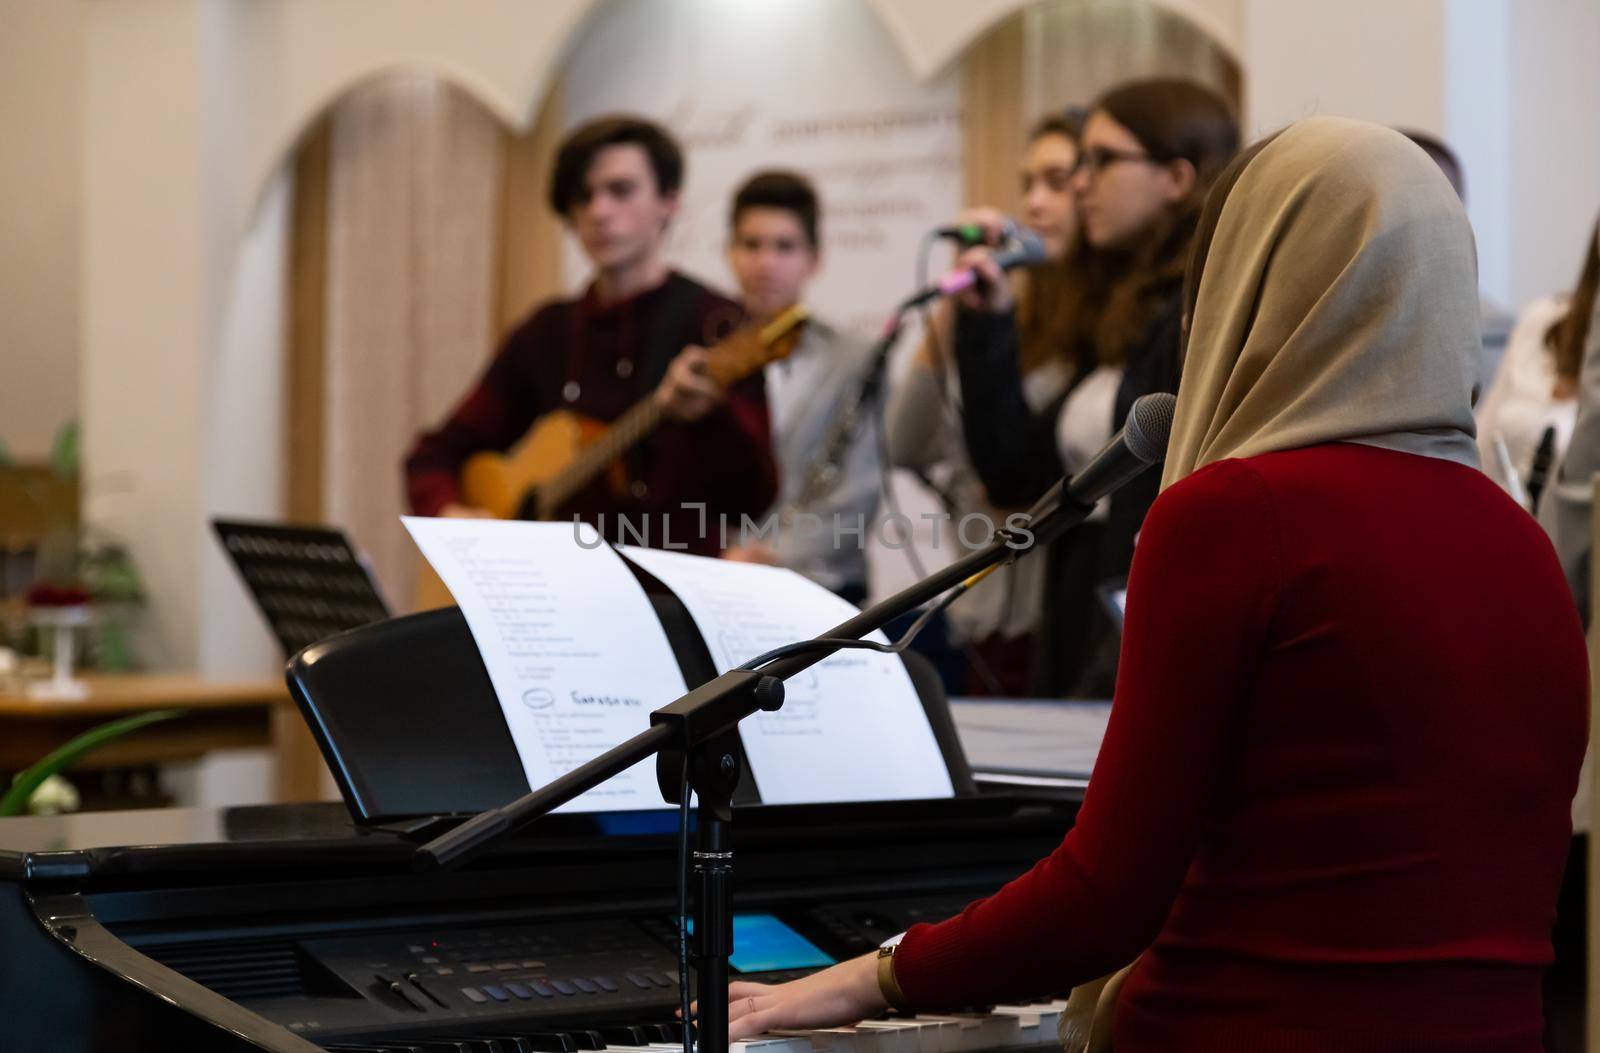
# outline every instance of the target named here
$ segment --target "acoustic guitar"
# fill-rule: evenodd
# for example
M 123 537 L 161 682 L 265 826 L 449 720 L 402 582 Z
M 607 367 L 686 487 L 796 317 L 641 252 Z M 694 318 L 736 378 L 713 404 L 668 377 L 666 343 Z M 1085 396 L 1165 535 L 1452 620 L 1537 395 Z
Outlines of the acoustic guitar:
M 520 441 L 504 453 L 483 451 L 468 458 L 459 476 L 460 501 L 502 519 L 560 519 L 567 503 L 604 476 L 613 494 L 624 496 L 628 486 L 623 456 L 654 432 L 665 419 L 652 391 L 613 422 L 602 422 L 562 408 L 542 415 Z M 809 315 L 804 307 L 796 304 L 762 327 L 741 329 L 708 349 L 707 373 L 720 384 L 728 387 L 794 351 Z M 416 594 L 416 609 L 447 605 L 454 602 L 430 566 L 423 564 Z

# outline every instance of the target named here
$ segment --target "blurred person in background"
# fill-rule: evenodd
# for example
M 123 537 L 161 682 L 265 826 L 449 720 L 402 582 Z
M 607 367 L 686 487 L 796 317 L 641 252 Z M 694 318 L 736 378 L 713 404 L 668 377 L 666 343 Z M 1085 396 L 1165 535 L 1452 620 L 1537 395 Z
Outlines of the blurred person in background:
M 1540 298 L 1527 306 L 1514 328 L 1500 367 L 1476 411 L 1479 448 L 1484 470 L 1529 509 L 1537 511 L 1540 498 L 1571 437 L 1578 412 L 1578 385 L 1584 342 L 1600 279 L 1600 255 L 1593 237 L 1575 288 L 1570 292 Z M 1594 231 L 1600 237 L 1599 222 Z
M 811 315 L 794 351 L 764 369 L 780 488 L 773 514 L 778 517 L 772 536 L 742 538 L 724 553 L 725 558 L 782 566 L 797 571 L 858 605 L 867 597 L 865 529 L 877 509 L 880 486 L 880 463 L 868 405 L 854 428 L 854 436 L 817 475 L 835 429 L 840 426 L 839 412 L 862 384 L 871 349 L 868 344 Z M 806 288 L 821 264 L 820 205 L 814 188 L 804 177 L 788 171 L 765 171 L 752 176 L 736 191 L 731 204 L 727 260 L 738 284 L 744 312 L 754 325 L 763 325 L 804 300 Z
M 977 269 L 982 281 L 960 298 L 954 331 L 966 447 L 990 501 L 1003 507 L 1028 506 L 1064 475 L 1079 471 L 1122 425 L 1135 398 L 1155 391 L 1176 392 L 1179 372 L 1180 302 L 1185 260 L 1205 194 L 1238 149 L 1238 125 L 1227 103 L 1209 89 L 1184 79 L 1155 79 L 1126 83 L 1107 92 L 1089 111 L 1070 185 L 1084 247 L 1074 274 L 1051 292 L 1059 299 L 1032 309 L 1056 312 L 1054 360 L 1068 365 L 1066 386 L 1055 400 L 1036 411 L 1026 398 L 1019 366 L 1025 319 L 1012 279 L 995 265 L 990 248 L 971 248 L 960 261 Z M 1104 501 L 1091 517 L 1052 545 L 1043 574 L 1045 593 L 1034 653 L 1031 693 L 1045 697 L 1111 697 L 1119 644 L 1117 627 L 1102 605 L 1102 589 L 1127 575 L 1136 536 L 1156 493 L 1156 478 L 1147 474 Z
M 1022 223 L 1043 241 L 1049 260 L 1016 276 L 1018 341 L 1015 366 L 1024 402 L 1038 419 L 1053 420 L 1071 379 L 1070 317 L 1085 270 L 1072 179 L 1079 164 L 1083 111 L 1071 109 L 1042 118 L 1031 130 L 1021 163 Z M 895 466 L 916 472 L 940 498 L 951 524 L 938 539 L 939 546 L 953 550 L 960 542 L 955 527 L 968 515 L 983 516 L 998 527 L 1006 514 L 990 501 L 967 453 L 953 393 L 958 383 L 953 359 L 954 319 L 950 305 L 941 302 L 931 313 L 929 328 L 913 358 L 894 380 L 886 409 L 889 456 Z M 1003 568 L 984 580 L 948 612 L 953 634 L 967 644 L 985 668 L 967 675 L 967 693 L 1023 695 L 1029 693 L 1033 636 L 1046 584 L 1039 568 Z M 962 213 L 957 226 L 979 230 L 987 241 L 1000 239 L 1011 220 L 995 208 L 981 207 Z

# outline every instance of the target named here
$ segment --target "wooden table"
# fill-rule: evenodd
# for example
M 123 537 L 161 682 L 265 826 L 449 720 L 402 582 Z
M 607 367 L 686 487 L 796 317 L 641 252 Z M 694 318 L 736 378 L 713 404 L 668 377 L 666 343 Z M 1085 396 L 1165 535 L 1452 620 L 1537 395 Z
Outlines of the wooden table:
M 239 682 L 209 681 L 191 674 L 147 674 L 85 675 L 90 697 L 74 701 L 36 700 L 21 694 L 0 691 L 0 771 L 21 771 L 82 731 L 123 716 L 166 708 L 186 709 L 185 717 L 145 727 L 86 756 L 75 768 L 94 769 L 149 766 L 197 759 L 211 750 L 238 748 L 271 748 L 275 754 L 275 798 L 280 802 L 321 800 L 322 760 L 282 680 Z

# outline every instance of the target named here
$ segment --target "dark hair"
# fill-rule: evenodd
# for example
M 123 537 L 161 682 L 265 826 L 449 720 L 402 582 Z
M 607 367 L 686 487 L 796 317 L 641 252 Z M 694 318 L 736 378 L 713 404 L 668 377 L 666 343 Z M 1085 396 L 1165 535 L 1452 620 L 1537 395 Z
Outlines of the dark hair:
M 1131 82 L 1113 89 L 1096 102 L 1092 112 L 1102 112 L 1128 130 L 1152 158 L 1161 162 L 1187 161 L 1197 173 L 1193 189 L 1171 211 L 1168 218 L 1131 256 L 1113 265 L 1091 339 L 1099 361 L 1116 363 L 1169 303 L 1168 297 L 1181 288 L 1191 241 L 1201 209 L 1213 184 L 1240 147 L 1238 125 L 1229 105 L 1216 93 L 1190 80 L 1162 78 Z
M 798 220 L 810 246 L 814 251 L 818 246 L 819 203 L 816 193 L 809 181 L 797 173 L 779 170 L 767 170 L 753 175 L 735 192 L 730 209 L 729 218 L 730 229 L 736 228 L 742 213 L 748 209 L 761 207 L 779 209 L 789 212 Z
M 1456 154 L 1441 140 L 1429 134 L 1415 130 L 1402 128 L 1397 130 L 1426 153 L 1443 172 L 1453 187 L 1458 197 L 1465 201 L 1464 171 Z
M 682 185 L 684 162 L 681 148 L 665 129 L 649 120 L 626 116 L 609 116 L 595 119 L 573 130 L 562 143 L 557 152 L 550 180 L 548 201 L 553 211 L 564 216 L 587 195 L 587 176 L 596 156 L 604 149 L 620 145 L 637 145 L 645 151 L 655 178 L 657 192 L 664 196 L 676 193 Z
M 1586 259 L 1567 313 L 1548 328 L 1543 339 L 1553 356 L 1557 376 L 1568 379 L 1576 379 L 1581 369 L 1586 339 L 1600 285 L 1600 220 L 1591 233 Z
M 1039 120 L 1029 131 L 1027 139 L 1030 143 L 1047 135 L 1060 135 L 1072 141 L 1075 145 L 1080 142 L 1084 123 L 1087 117 L 1087 111 L 1081 106 L 1068 106 L 1059 111 L 1048 114 Z

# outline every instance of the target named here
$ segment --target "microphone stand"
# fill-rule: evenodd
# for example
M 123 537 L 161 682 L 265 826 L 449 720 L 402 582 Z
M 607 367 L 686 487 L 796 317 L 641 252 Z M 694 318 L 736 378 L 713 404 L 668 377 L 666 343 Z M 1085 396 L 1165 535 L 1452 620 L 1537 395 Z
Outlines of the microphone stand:
M 841 425 L 830 435 L 822 461 L 814 472 L 818 477 L 837 472 L 838 465 L 829 461 L 840 459 L 847 450 L 861 419 L 861 411 L 878 397 L 885 380 L 890 356 L 900 337 L 906 315 L 916 309 L 954 291 L 941 282 L 925 287 L 899 303 L 892 312 L 869 355 L 869 364 L 862 374 L 845 412 L 840 417 Z M 1013 236 L 1013 248 L 1009 254 L 996 259 L 1005 270 L 1041 262 L 1043 250 L 1035 238 L 1032 243 L 1034 255 Z
M 542 787 L 502 807 L 481 813 L 415 850 L 416 868 L 428 873 L 459 864 L 525 825 L 653 755 L 657 755 L 657 780 L 668 803 L 679 802 L 686 754 L 689 785 L 698 796 L 698 835 L 691 868 L 697 894 L 693 948 L 699 1004 L 697 1034 L 702 1051 L 727 1050 L 729 959 L 733 949 L 732 794 L 742 770 L 736 736 L 738 722 L 758 712 L 779 710 L 784 698 L 783 682 L 841 649 L 841 641 L 859 639 L 966 581 L 1016 559 L 1085 519 L 1093 508 L 1078 501 L 1059 483 L 1028 512 L 1029 527 L 998 529 L 988 544 L 833 628 L 815 640 L 759 669 L 733 668 L 651 714 L 651 727 Z

